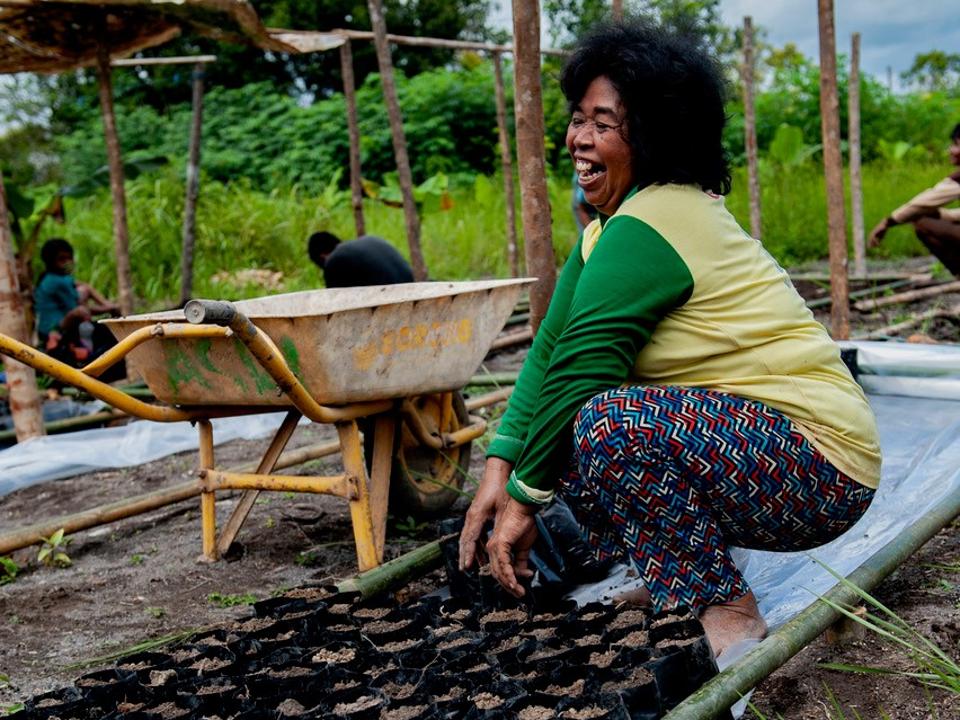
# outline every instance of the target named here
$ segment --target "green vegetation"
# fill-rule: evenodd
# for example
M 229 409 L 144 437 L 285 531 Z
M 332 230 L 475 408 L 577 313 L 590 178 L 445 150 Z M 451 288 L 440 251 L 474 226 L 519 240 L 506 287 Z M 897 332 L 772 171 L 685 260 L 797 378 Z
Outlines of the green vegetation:
M 0 556 L 0 586 L 13 582 L 15 580 L 21 569 L 17 563 L 11 558 L 4 556 Z
M 43 542 L 37 556 L 37 561 L 45 566 L 49 567 L 66 568 L 73 564 L 65 550 L 67 546 L 70 542 L 70 538 L 65 537 L 65 532 L 62 527 L 47 538 L 42 538 Z
M 226 608 L 253 604 L 259 599 L 251 593 L 237 594 L 225 594 L 218 592 L 208 594 L 207 599 L 209 603 L 217 607 Z

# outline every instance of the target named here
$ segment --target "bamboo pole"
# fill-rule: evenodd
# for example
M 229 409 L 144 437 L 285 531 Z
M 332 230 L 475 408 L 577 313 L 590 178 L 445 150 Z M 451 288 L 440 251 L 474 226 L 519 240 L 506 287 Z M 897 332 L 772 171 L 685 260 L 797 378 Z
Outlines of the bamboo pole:
M 530 289 L 531 325 L 535 334 L 546 311 L 554 288 L 556 276 L 555 261 L 551 235 L 551 212 L 546 182 L 544 139 L 545 135 L 540 72 L 540 13 L 538 0 L 513 0 L 513 23 L 515 43 L 515 88 L 514 97 L 523 229 L 527 272 L 539 279 Z
M 784 664 L 842 616 L 823 600 L 818 599 L 724 671 L 710 680 L 697 691 L 664 716 L 664 720 L 704 720 L 721 716 L 747 691 Z M 960 493 L 955 491 L 875 553 L 845 579 L 867 593 L 925 543 L 960 514 Z M 860 602 L 861 598 L 853 589 L 839 582 L 822 597 L 839 606 L 849 606 Z
M 471 41 L 398 35 L 387 32 L 386 38 L 389 43 L 419 47 L 438 48 L 460 50 L 469 50 L 492 53 L 498 52 L 503 53 L 514 52 L 514 46 Z M 373 40 L 375 36 L 374 32 L 349 29 L 337 29 L 331 31 L 347 39 L 358 40 Z M 570 53 L 566 50 L 549 48 L 540 48 L 540 54 L 564 57 Z
M 340 47 L 341 71 L 346 107 L 349 143 L 351 201 L 357 237 L 365 235 L 365 222 L 362 201 L 360 138 L 357 113 L 355 83 L 351 43 L 348 38 Z
M 752 18 L 748 16 L 744 18 L 743 37 L 743 64 L 741 69 L 744 93 L 745 145 L 747 161 L 751 235 L 760 241 L 762 234 L 761 197 L 758 164 L 758 152 L 756 126 L 754 87 L 755 72 L 754 49 L 754 36 Z
M 818 13 L 820 48 L 820 98 L 823 153 L 827 199 L 829 248 L 831 284 L 831 333 L 834 339 L 849 339 L 849 310 L 847 268 L 847 250 L 842 158 L 840 148 L 839 102 L 837 87 L 836 54 L 833 0 L 818 0 Z
M 472 412 L 478 409 L 486 407 L 508 400 L 514 390 L 514 386 L 507 386 L 486 394 L 470 398 L 465 401 L 465 406 L 468 412 Z
M 495 51 L 492 55 L 495 77 L 495 96 L 498 130 L 502 169 L 504 181 L 505 214 L 508 261 L 512 277 L 518 277 L 519 273 L 514 186 L 513 175 L 513 164 L 509 133 L 507 122 L 504 84 L 501 53 Z
M 124 412 L 111 409 L 90 414 L 72 417 L 43 423 L 44 433 L 52 434 L 74 430 L 117 420 L 130 418 Z M 1 430 L 0 435 L 0 443 L 16 437 L 15 430 Z
M 860 33 L 852 33 L 852 41 L 848 95 L 848 138 L 852 225 L 854 256 L 854 274 L 858 277 L 866 277 L 867 271 L 865 255 L 865 233 L 863 213 L 863 195 L 861 169 L 860 98 Z
M 902 292 L 892 295 L 859 301 L 854 304 L 855 309 L 862 312 L 873 310 L 890 305 L 908 303 L 949 293 L 960 292 L 960 281 L 954 281 L 925 288 Z
M 98 49 L 99 96 L 103 121 L 111 188 L 113 216 L 113 228 L 117 273 L 118 299 L 122 314 L 129 315 L 133 313 L 134 305 L 133 287 L 129 251 L 129 242 L 124 183 L 124 173 L 114 111 L 112 84 L 109 50 L 104 39 Z
M 24 317 L 24 304 L 19 285 L 4 185 L 0 169 L 0 332 L 27 343 L 29 334 Z M 9 403 L 15 430 L 18 441 L 43 435 L 44 431 L 40 397 L 37 388 L 35 370 L 29 366 L 4 356 L 3 363 L 9 390 Z
M 453 536 L 448 536 L 422 546 L 383 564 L 337 583 L 336 588 L 338 592 L 359 592 L 364 599 L 404 585 L 412 579 L 423 575 L 439 567 L 442 563 L 441 542 Z
M 618 22 L 622 21 L 623 17 L 623 4 L 622 0 L 612 0 L 612 16 L 614 21 Z
M 424 281 L 429 277 L 420 244 L 420 222 L 413 194 L 413 183 L 402 120 L 402 116 L 397 97 L 386 27 L 381 0 L 367 0 L 374 36 L 374 41 L 381 78 L 382 89 L 388 113 L 400 187 L 402 195 L 407 236 L 413 273 L 416 281 Z
M 192 115 L 186 176 L 186 190 L 182 239 L 180 306 L 184 305 L 193 295 L 193 285 L 196 209 L 199 191 L 199 179 L 204 86 L 204 64 L 199 62 L 194 65 L 193 73 L 192 104 Z

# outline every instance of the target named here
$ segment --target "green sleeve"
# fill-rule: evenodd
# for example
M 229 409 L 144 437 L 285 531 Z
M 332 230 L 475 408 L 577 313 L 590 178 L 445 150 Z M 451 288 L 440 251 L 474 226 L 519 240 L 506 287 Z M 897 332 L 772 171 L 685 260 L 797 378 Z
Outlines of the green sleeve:
M 660 320 L 689 299 L 693 289 L 693 278 L 686 264 L 670 244 L 650 226 L 633 217 L 615 217 L 608 221 L 597 245 L 584 266 L 574 289 L 563 328 L 555 342 L 540 385 L 523 448 L 507 486 L 512 498 L 527 503 L 545 503 L 569 460 L 572 424 L 580 408 L 594 395 L 622 384 L 626 381 L 640 351 L 648 341 Z
M 487 457 L 495 456 L 514 464 L 524 447 L 528 428 L 540 390 L 544 374 L 557 340 L 565 326 L 570 304 L 583 266 L 581 247 L 582 235 L 561 272 L 547 311 L 524 363 L 497 432 L 487 451 Z

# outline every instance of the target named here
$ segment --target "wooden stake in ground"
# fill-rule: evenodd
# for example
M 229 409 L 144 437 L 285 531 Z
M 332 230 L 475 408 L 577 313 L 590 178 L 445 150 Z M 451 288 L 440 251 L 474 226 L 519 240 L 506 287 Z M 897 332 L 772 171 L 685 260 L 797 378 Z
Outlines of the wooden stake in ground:
M 124 173 L 114 111 L 112 87 L 112 74 L 108 47 L 104 42 L 98 50 L 99 98 L 102 112 L 111 188 L 113 216 L 113 227 L 117 273 L 118 301 L 123 315 L 131 315 L 134 309 L 134 301 L 132 277 L 129 253 L 129 245 L 124 183 Z
M 28 344 L 28 330 L 25 324 L 23 301 L 20 292 L 3 180 L 0 171 L 0 332 Z M 4 356 L 3 361 L 9 392 L 9 403 L 18 441 L 45 434 L 39 394 L 34 369 Z
M 199 189 L 200 156 L 202 127 L 204 63 L 197 63 L 193 70 L 192 107 L 192 116 L 186 177 L 186 189 L 182 243 L 181 270 L 181 285 L 180 302 L 181 306 L 193 297 L 193 282 L 196 212 Z
M 867 272 L 865 254 L 865 234 L 863 214 L 863 197 L 861 167 L 860 111 L 860 84 L 859 71 L 860 49 L 860 33 L 853 33 L 851 41 L 852 42 L 848 94 L 848 138 L 852 225 L 854 256 L 854 274 L 859 277 L 865 277 Z
M 513 21 L 515 44 L 515 112 L 522 215 L 527 273 L 539 279 L 530 289 L 530 320 L 532 328 L 536 332 L 549 304 L 556 280 L 555 258 L 552 245 L 551 214 L 546 181 L 544 139 L 545 134 L 541 86 L 540 59 L 540 16 L 538 0 L 513 0 Z
M 498 130 L 504 186 L 505 216 L 508 260 L 512 277 L 519 277 L 519 272 L 514 188 L 513 177 L 513 166 L 509 132 L 507 125 L 504 84 L 500 52 L 493 52 L 492 57 L 495 74 L 495 92 Z
M 395 87 L 392 62 L 387 37 L 387 31 L 381 0 L 368 0 L 368 4 L 383 92 L 389 118 L 403 204 L 412 269 L 416 281 L 425 281 L 428 275 L 420 244 L 420 223 L 413 195 L 413 184 L 401 114 Z
M 818 0 L 820 59 L 820 100 L 823 152 L 827 199 L 829 249 L 831 285 L 831 332 L 834 339 L 849 339 L 849 306 L 847 272 L 847 249 L 842 158 L 840 148 L 839 102 L 837 87 L 835 31 L 833 0 Z
M 350 168 L 351 203 L 353 211 L 357 237 L 365 235 L 365 221 L 363 211 L 362 199 L 360 143 L 360 136 L 358 124 L 351 41 L 347 39 L 340 47 L 341 70 L 346 108 L 349 142 Z
M 623 4 L 622 0 L 612 0 L 612 16 L 615 21 L 621 21 L 623 18 Z
M 762 228 L 761 219 L 761 198 L 759 178 L 754 93 L 754 73 L 755 67 L 754 58 L 752 18 L 748 16 L 744 18 L 743 39 L 743 55 L 742 76 L 744 91 L 745 145 L 747 160 L 751 233 L 754 238 L 761 239 Z

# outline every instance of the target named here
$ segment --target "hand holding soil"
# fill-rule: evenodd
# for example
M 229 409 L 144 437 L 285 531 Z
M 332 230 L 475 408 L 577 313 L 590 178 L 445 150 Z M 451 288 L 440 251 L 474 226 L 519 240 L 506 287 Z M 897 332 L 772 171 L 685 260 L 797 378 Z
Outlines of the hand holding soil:
M 534 517 L 539 507 L 524 505 L 511 498 L 498 510 L 492 535 L 486 546 L 492 572 L 497 581 L 509 592 L 518 598 L 524 596 L 525 592 L 517 578 L 530 578 L 534 574 L 528 565 L 529 551 L 538 536 Z

